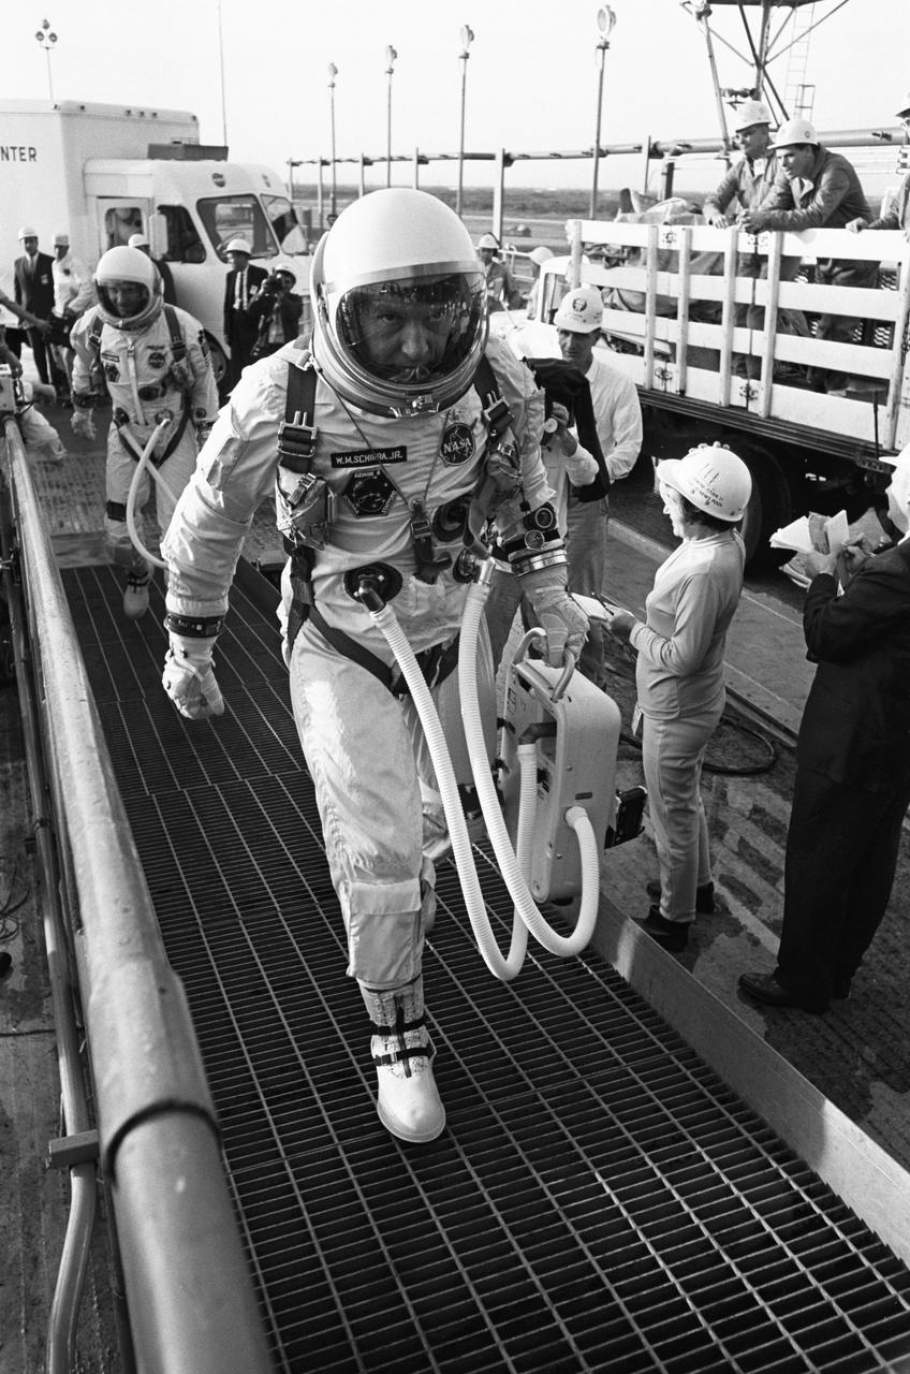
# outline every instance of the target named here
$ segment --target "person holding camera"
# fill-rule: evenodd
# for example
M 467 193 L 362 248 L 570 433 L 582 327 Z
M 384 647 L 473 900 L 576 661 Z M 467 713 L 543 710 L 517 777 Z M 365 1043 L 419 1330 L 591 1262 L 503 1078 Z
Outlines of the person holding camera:
M 288 263 L 280 262 L 266 279 L 247 311 L 248 319 L 256 325 L 256 337 L 252 347 L 251 361 L 256 361 L 273 353 L 298 336 L 303 312 L 303 297 L 293 289 L 296 283 L 294 268 Z

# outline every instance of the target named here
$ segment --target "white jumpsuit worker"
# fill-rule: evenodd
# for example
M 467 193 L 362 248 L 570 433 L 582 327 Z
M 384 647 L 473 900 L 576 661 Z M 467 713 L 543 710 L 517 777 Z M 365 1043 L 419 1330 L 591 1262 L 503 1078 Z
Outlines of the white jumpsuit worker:
M 658 899 L 643 924 L 646 930 L 672 951 L 684 949 L 697 910 L 713 910 L 713 885 L 706 819 L 700 791 L 701 772 L 707 745 L 721 718 L 725 704 L 724 657 L 726 634 L 741 597 L 746 549 L 735 527 L 742 518 L 752 489 L 749 470 L 738 457 L 723 447 L 702 445 L 681 459 L 660 462 L 655 471 L 667 513 L 682 543 L 658 569 L 646 603 L 645 623 L 623 611 L 610 622 L 611 633 L 628 640 L 637 651 L 636 677 L 639 709 L 643 718 L 643 765 L 660 875 Z
M 69 337 L 75 353 L 73 372 L 73 432 L 87 438 L 95 437 L 92 408 L 106 386 L 113 408 L 107 440 L 105 538 L 112 562 L 128 569 L 123 612 L 132 619 L 142 615 L 148 606 L 149 565 L 131 542 L 126 523 L 126 502 L 138 459 L 160 419 L 170 415 L 170 422 L 158 438 L 152 459 L 169 490 L 156 483 L 157 524 L 162 535 L 167 528 L 177 499 L 193 469 L 199 448 L 218 414 L 217 389 L 201 324 L 177 306 L 164 308 L 160 275 L 151 260 L 139 250 L 118 246 L 103 255 L 94 274 L 99 303 L 78 319 Z M 146 470 L 140 480 L 136 501 L 137 525 L 142 528 L 141 511 L 150 499 L 152 478 Z
M 382 586 L 414 650 L 437 658 L 457 637 L 467 590 L 450 566 L 461 550 L 465 511 L 486 475 L 511 452 L 513 479 L 500 485 L 494 520 L 502 538 L 511 540 L 554 663 L 583 642 L 587 622 L 566 594 L 563 542 L 555 537 L 541 553 L 524 546 L 525 517 L 551 499 L 538 450 L 544 407 L 530 374 L 502 345 L 486 344 L 486 353 L 512 416 L 512 432 L 493 437 L 474 378 L 485 354 L 485 282 L 468 235 L 453 212 L 425 192 L 389 188 L 374 193 L 344 210 L 317 250 L 312 280 L 315 321 L 312 361 L 297 342 L 246 369 L 208 440 L 166 537 L 170 649 L 163 682 L 179 709 L 191 718 L 223 709 L 211 665 L 212 649 L 243 537 L 258 503 L 277 484 L 278 519 L 302 547 L 285 569 L 282 613 L 295 718 L 316 791 L 328 859 L 348 934 L 348 972 L 360 985 L 372 1026 L 380 1119 L 393 1134 L 410 1141 L 430 1141 L 444 1129 L 445 1117 L 432 1072 L 433 1051 L 424 1022 L 422 963 L 424 928 L 432 906 L 432 866 L 426 856 L 441 828 L 432 772 L 410 698 L 394 694 L 375 671 L 394 667 L 394 656 L 362 605 L 352 597 L 358 570 L 379 567 Z M 299 415 L 280 462 L 277 435 L 299 370 L 313 369 L 312 412 Z M 432 688 L 447 732 L 458 772 L 457 678 L 452 674 Z M 480 677 L 492 705 L 492 670 L 485 642 Z M 291 471 L 286 454 L 298 439 L 309 452 Z M 298 608 L 309 599 L 313 607 L 296 635 Z

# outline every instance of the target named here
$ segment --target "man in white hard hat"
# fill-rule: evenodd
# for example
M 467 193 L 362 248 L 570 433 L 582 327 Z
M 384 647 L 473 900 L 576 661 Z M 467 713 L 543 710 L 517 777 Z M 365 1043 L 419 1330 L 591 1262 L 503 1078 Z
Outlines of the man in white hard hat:
M 813 578 L 806 593 L 803 620 L 809 658 L 817 665 L 798 734 L 796 775 L 785 857 L 784 916 L 775 971 L 751 971 L 741 976 L 739 986 L 746 998 L 761 1005 L 823 1013 L 833 1000 L 844 1000 L 888 908 L 910 789 L 910 537 L 910 445 L 895 458 L 882 458 L 894 468 L 886 494 L 889 524 L 899 542 L 874 556 L 865 544 L 848 546 L 845 555 L 811 553 L 806 561 Z M 895 924 L 895 938 L 904 938 Z
M 632 470 L 640 452 L 643 434 L 642 414 L 637 389 L 633 381 L 594 352 L 601 334 L 603 303 L 600 288 L 591 285 L 568 290 L 554 317 L 561 357 L 586 377 L 589 386 L 595 427 L 605 469 L 605 482 L 594 486 L 569 486 L 567 526 L 570 590 L 580 593 L 598 595 L 604 592 L 609 505 L 606 490 Z M 603 637 L 595 634 L 593 625 L 578 667 L 601 688 L 605 685 Z
M 172 273 L 166 260 L 162 258 L 156 258 L 152 256 L 150 240 L 144 232 L 138 232 L 130 235 L 127 246 L 143 252 L 155 265 L 162 279 L 164 303 L 173 305 L 177 303 L 175 286 Z
M 722 445 L 700 445 L 681 458 L 656 464 L 656 483 L 675 536 L 683 541 L 657 570 L 643 621 L 623 610 L 610 621 L 610 633 L 636 650 L 637 705 L 643 719 L 642 756 L 660 877 L 645 887 L 654 902 L 642 926 L 659 943 L 674 952 L 684 950 L 695 915 L 715 910 L 707 821 L 700 793 L 700 779 L 707 746 L 722 717 L 725 703 L 724 658 L 726 636 L 742 592 L 746 549 L 738 531 L 753 489 L 749 469 L 740 458 Z
M 51 383 L 46 339 L 54 306 L 53 258 L 39 251 L 39 235 L 34 227 L 27 225 L 20 228 L 18 236 L 23 252 L 14 262 L 14 296 L 16 304 L 22 307 L 41 322 L 40 327 L 28 327 L 26 334 L 40 380 L 46 384 Z
M 82 260 L 72 252 L 69 237 L 66 233 L 58 233 L 53 238 L 54 256 L 52 271 L 54 290 L 54 309 L 50 320 L 51 330 L 48 340 L 55 391 L 59 403 L 70 404 L 73 352 L 69 342 L 69 334 L 78 317 L 94 303 L 95 295 L 91 275 Z
M 729 169 L 714 192 L 706 197 L 703 210 L 707 223 L 722 228 L 735 222 L 739 212 L 760 206 L 772 188 L 780 169 L 771 145 L 771 115 L 763 103 L 756 100 L 746 100 L 737 108 L 733 124 L 734 139 L 742 154 Z
M 592 284 L 569 289 L 554 317 L 561 358 L 586 380 L 591 409 L 586 413 L 578 400 L 574 401 L 571 427 L 563 426 L 561 411 L 554 411 L 558 421 L 544 449 L 549 481 L 559 495 L 556 505 L 561 530 L 566 533 L 568 553 L 568 586 L 575 593 L 598 596 L 605 592 L 606 548 L 609 506 L 606 490 L 633 469 L 642 444 L 642 415 L 636 386 L 632 380 L 593 353 L 601 332 L 603 305 L 600 289 Z M 506 573 L 496 577 L 486 607 L 495 664 L 499 664 L 520 597 L 517 581 Z M 577 667 L 599 687 L 605 687 L 604 646 L 600 626 L 592 625 Z M 551 378 L 551 396 L 561 394 L 559 375 Z M 538 380 L 546 376 L 546 366 L 538 362 Z
M 197 452 L 217 414 L 218 398 L 203 328 L 189 313 L 163 303 L 161 278 L 151 260 L 139 250 L 120 245 L 104 253 L 93 275 L 98 302 L 77 320 L 69 337 L 74 351 L 72 428 L 75 435 L 90 441 L 96 437 L 92 410 L 106 391 L 113 409 L 107 437 L 105 543 L 111 562 L 127 571 L 122 608 L 127 619 L 138 619 L 148 610 L 150 570 L 146 557 L 132 542 L 127 523 L 127 503 L 138 460 L 163 418 L 169 422 L 158 434 L 149 459 L 163 480 L 156 487 L 156 513 L 160 535 L 167 527 L 175 503 L 195 464 Z M 136 524 L 142 538 L 142 510 L 149 503 L 153 481 L 146 467 L 136 490 Z
M 879 230 L 903 230 L 910 240 L 910 171 L 903 178 L 895 193 L 891 197 L 887 205 L 883 202 L 879 216 L 869 222 L 860 216 L 848 222 L 845 227 L 852 232 L 860 232 L 864 229 Z M 895 113 L 903 128 L 905 137 L 910 139 L 910 94 L 901 108 Z M 908 166 L 908 150 L 906 142 L 901 149 L 898 164 L 898 171 Z
M 267 270 L 251 261 L 252 247 L 249 241 L 241 236 L 235 236 L 226 245 L 225 252 L 231 267 L 226 277 L 224 299 L 224 336 L 231 356 L 227 384 L 229 388 L 237 382 L 243 369 L 250 361 L 257 334 L 257 324 L 249 318 L 248 310 L 268 275 Z
M 493 311 L 520 308 L 522 299 L 509 268 L 500 259 L 500 245 L 494 234 L 486 233 L 477 241 L 477 255 L 481 262 L 486 282 L 488 308 Z
M 434 905 L 434 856 L 446 839 L 438 791 L 415 710 L 391 649 L 367 608 L 388 604 L 418 658 L 439 712 L 459 783 L 466 784 L 457 674 L 452 673 L 467 587 L 463 552 L 491 519 L 546 636 L 547 657 L 554 665 L 580 650 L 588 624 L 566 592 L 565 554 L 540 456 L 544 402 L 529 373 L 502 341 L 487 337 L 485 282 L 471 239 L 460 220 L 440 199 L 418 189 L 384 188 L 350 204 L 318 244 L 312 269 L 314 319 L 311 355 L 294 342 L 247 368 L 223 410 L 174 515 L 162 548 L 169 567 L 166 623 L 171 641 L 163 682 L 180 713 L 198 719 L 224 709 L 211 662 L 244 532 L 266 491 L 275 486 L 279 525 L 291 554 L 283 576 L 282 622 L 295 720 L 316 792 L 329 866 L 345 924 L 348 974 L 359 984 L 371 1030 L 380 1120 L 390 1133 L 413 1144 L 431 1141 L 445 1128 L 424 1007 L 423 949 Z M 495 722 L 495 695 L 488 641 L 482 634 L 477 667 L 481 694 Z
M 771 191 L 760 208 L 746 211 L 739 220 L 748 233 L 776 230 L 796 232 L 811 228 L 842 228 L 858 217 L 870 219 L 869 207 L 855 168 L 846 158 L 823 147 L 812 124 L 801 117 L 784 121 L 772 142 L 782 168 Z M 876 263 L 827 258 L 816 263 L 815 281 L 838 286 L 873 287 L 878 279 Z M 851 317 L 821 314 L 815 337 L 832 341 L 850 342 L 857 322 Z M 818 390 L 842 394 L 848 381 L 844 374 L 814 367 L 809 369 L 809 383 Z
M 296 274 L 292 263 L 287 260 L 279 260 L 273 264 L 269 275 L 249 309 L 249 317 L 256 324 L 257 336 L 251 354 L 251 360 L 256 361 L 278 351 L 283 345 L 296 339 L 301 330 L 304 303 L 301 294 L 295 290 Z

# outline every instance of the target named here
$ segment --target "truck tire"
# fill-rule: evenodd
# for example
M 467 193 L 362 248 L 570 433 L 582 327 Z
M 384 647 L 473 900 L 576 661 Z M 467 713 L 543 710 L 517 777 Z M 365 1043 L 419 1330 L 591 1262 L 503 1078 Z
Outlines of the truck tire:
M 771 549 L 767 542 L 773 532 L 794 519 L 794 505 L 792 493 L 784 471 L 777 459 L 767 451 L 752 445 L 743 445 L 742 436 L 725 436 L 723 441 L 742 458 L 748 467 L 752 478 L 752 494 L 742 523 L 741 532 L 746 548 L 746 563 L 759 567 L 778 566 L 793 556 L 791 552 Z

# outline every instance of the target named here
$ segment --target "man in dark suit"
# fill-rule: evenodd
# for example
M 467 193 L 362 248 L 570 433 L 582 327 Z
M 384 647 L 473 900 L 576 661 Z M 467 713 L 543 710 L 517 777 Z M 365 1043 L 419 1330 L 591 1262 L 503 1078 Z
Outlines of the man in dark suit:
M 19 230 L 19 239 L 23 246 L 23 255 L 14 261 L 14 295 L 16 304 L 22 306 L 40 321 L 48 321 L 54 310 L 53 257 L 38 251 L 38 232 L 29 226 Z M 40 380 L 47 385 L 50 380 L 45 329 L 31 326 L 26 331 Z
M 839 560 L 824 554 L 809 554 L 808 567 L 814 575 L 804 607 L 804 628 L 809 655 L 818 665 L 802 719 L 797 746 L 797 770 L 786 850 L 784 913 L 777 967 L 773 973 L 745 973 L 738 984 L 748 999 L 766 1005 L 824 1012 L 832 998 L 847 998 L 852 980 L 885 914 L 895 874 L 902 823 L 910 801 L 910 539 L 910 445 L 897 457 L 888 495 L 889 517 L 901 540 L 888 551 L 869 557 L 866 548 L 849 545 Z
M 241 237 L 235 237 L 227 243 L 226 251 L 231 267 L 226 279 L 224 303 L 224 334 L 230 353 L 230 365 L 227 382 L 229 390 L 238 381 L 243 368 L 251 361 L 251 355 L 257 336 L 258 321 L 250 318 L 249 308 L 268 276 L 266 270 L 250 262 L 252 250 L 249 242 Z

